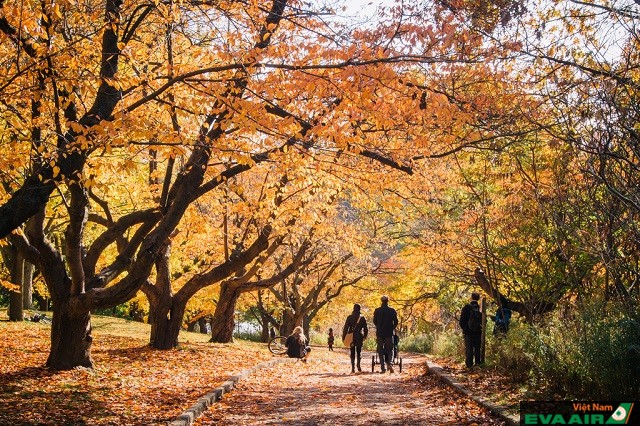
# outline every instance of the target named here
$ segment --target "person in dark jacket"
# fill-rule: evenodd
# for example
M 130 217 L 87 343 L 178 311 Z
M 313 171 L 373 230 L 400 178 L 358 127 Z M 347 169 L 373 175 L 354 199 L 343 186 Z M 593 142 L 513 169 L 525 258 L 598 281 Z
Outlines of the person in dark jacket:
M 334 335 L 333 328 L 329 328 L 328 336 L 328 340 L 327 340 L 329 351 L 333 351 L 333 347 L 335 339 Z
M 387 368 L 391 374 L 394 372 L 391 364 L 393 355 L 393 337 L 394 331 L 398 323 L 398 319 L 396 310 L 388 306 L 388 296 L 385 295 L 381 297 L 381 306 L 374 311 L 373 322 L 376 327 L 376 335 L 377 351 L 380 361 L 381 369 L 381 373 L 385 373 Z
M 354 373 L 356 366 L 356 359 L 357 361 L 357 370 L 361 373 L 361 352 L 364 341 L 368 335 L 368 328 L 366 319 L 361 313 L 361 306 L 358 304 L 354 304 L 353 311 L 347 318 L 344 325 L 342 333 L 342 340 L 344 341 L 346 334 L 353 332 L 354 336 L 350 346 L 351 372 Z
M 480 294 L 475 292 L 471 294 L 471 301 L 462 308 L 459 323 L 463 333 L 465 346 L 465 363 L 468 369 L 469 368 L 473 367 L 475 359 L 475 365 L 479 365 L 482 363 L 481 356 L 481 330 L 471 330 L 469 326 L 469 319 L 474 309 L 479 309 L 479 304 Z
M 306 362 L 310 352 L 311 348 L 307 344 L 307 339 L 304 334 L 302 327 L 298 326 L 293 329 L 292 334 L 287 337 L 285 344 L 287 348 L 287 355 L 291 358 L 300 358 L 304 362 Z
M 510 320 L 512 315 L 512 311 L 509 307 L 509 302 L 505 297 L 501 295 L 499 301 L 500 299 L 500 304 L 497 310 L 495 315 L 488 315 L 490 319 L 495 322 L 493 334 L 497 337 L 505 337 L 509 329 Z

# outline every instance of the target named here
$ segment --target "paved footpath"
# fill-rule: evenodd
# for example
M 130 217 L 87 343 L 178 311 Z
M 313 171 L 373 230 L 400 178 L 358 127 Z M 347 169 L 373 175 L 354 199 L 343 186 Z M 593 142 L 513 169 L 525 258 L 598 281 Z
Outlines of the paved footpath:
M 425 358 L 417 356 L 403 356 L 403 372 L 381 374 L 379 365 L 375 366 L 376 372 L 372 373 L 371 353 L 363 353 L 362 373 L 351 374 L 348 354 L 342 349 L 330 352 L 320 348 L 313 352 L 308 363 L 297 362 L 288 364 L 280 364 L 257 372 L 239 382 L 233 392 L 226 395 L 195 421 L 197 425 L 408 425 L 505 425 L 504 421 L 493 415 L 470 399 L 459 394 L 432 375 L 426 374 Z

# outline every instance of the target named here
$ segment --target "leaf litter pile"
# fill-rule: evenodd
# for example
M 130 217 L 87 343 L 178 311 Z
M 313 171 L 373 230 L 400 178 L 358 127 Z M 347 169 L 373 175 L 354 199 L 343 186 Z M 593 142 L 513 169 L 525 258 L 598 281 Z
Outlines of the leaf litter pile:
M 0 395 L 0 425 L 32 424 L 53 425 L 69 424 L 116 425 L 167 424 L 201 397 L 226 380 L 235 373 L 272 357 L 263 345 L 243 342 L 231 344 L 216 344 L 192 342 L 182 343 L 179 349 L 165 351 L 153 350 L 144 339 L 119 336 L 95 331 L 92 352 L 95 367 L 93 370 L 84 368 L 58 372 L 47 369 L 45 365 L 49 350 L 49 326 L 38 323 L 14 323 L 0 321 Z

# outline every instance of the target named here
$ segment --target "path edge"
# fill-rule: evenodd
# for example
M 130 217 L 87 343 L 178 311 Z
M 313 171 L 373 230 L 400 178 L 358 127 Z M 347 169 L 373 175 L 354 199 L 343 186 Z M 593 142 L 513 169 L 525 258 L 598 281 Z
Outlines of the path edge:
M 278 364 L 289 363 L 297 361 L 297 359 L 283 358 L 275 358 L 256 365 L 254 367 L 248 368 L 232 375 L 219 386 L 213 389 L 204 396 L 198 399 L 198 401 L 173 420 L 167 423 L 168 426 L 191 426 L 199 416 L 200 416 L 211 406 L 220 400 L 225 393 L 231 392 L 239 381 L 246 378 L 259 370 L 271 367 Z
M 436 375 L 439 379 L 460 393 L 470 398 L 496 415 L 505 421 L 508 426 L 520 426 L 520 421 L 519 416 L 515 416 L 509 413 L 503 408 L 495 404 L 487 399 L 480 396 L 474 395 L 471 391 L 467 389 L 451 375 L 445 372 L 441 366 L 429 360 L 430 361 L 426 361 L 429 371 Z

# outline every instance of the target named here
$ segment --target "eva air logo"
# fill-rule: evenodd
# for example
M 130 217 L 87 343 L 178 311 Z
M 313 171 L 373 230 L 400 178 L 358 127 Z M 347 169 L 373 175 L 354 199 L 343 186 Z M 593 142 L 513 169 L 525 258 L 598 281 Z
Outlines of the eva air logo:
M 621 403 L 611 416 L 606 422 L 606 424 L 627 424 L 633 405 L 633 403 Z
M 640 426 L 640 413 L 638 409 L 634 410 L 634 402 L 622 402 L 618 401 L 594 402 L 549 401 L 533 402 L 520 402 L 520 424 L 525 425 L 629 425 Z

